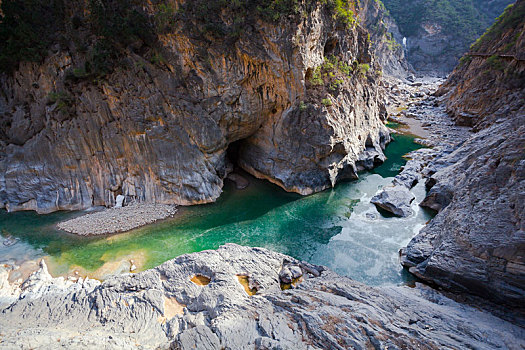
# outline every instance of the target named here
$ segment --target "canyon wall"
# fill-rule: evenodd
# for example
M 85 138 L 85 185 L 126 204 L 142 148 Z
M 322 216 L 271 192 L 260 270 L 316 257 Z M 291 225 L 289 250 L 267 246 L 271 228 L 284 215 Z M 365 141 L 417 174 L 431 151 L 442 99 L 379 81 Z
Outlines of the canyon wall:
M 525 42 L 523 35 L 525 24 L 525 1 L 520 0 L 501 17 L 477 43 L 471 55 L 465 57 L 438 93 L 442 94 L 449 110 L 460 124 L 472 125 L 478 132 L 452 152 L 437 159 L 427 170 L 432 176 L 427 180 L 428 195 L 421 205 L 439 211 L 437 215 L 409 244 L 404 253 L 403 263 L 412 272 L 423 279 L 451 290 L 467 292 L 521 309 L 525 303 L 525 228 L 523 220 L 525 211 L 525 63 L 523 57 Z
M 411 0 L 382 0 L 400 28 L 401 34 L 407 38 L 406 54 L 409 61 L 418 72 L 429 74 L 445 75 L 452 71 L 457 64 L 458 60 L 468 49 L 471 44 L 491 25 L 495 18 L 501 14 L 506 6 L 514 2 L 513 0 L 439 0 L 433 1 Z
M 127 4 L 116 2 L 77 1 L 64 4 L 58 1 L 43 5 L 50 16 L 42 17 L 14 13 L 20 17 L 43 22 L 34 24 L 43 31 L 33 35 L 34 51 L 25 47 L 11 47 L 12 41 L 4 41 L 4 52 L 14 54 L 0 57 L 0 62 L 5 69 L 0 78 L 0 206 L 10 210 L 35 210 L 42 212 L 87 208 L 96 205 L 113 206 L 116 195 L 123 194 L 128 200 L 189 205 L 214 201 L 221 193 L 224 179 L 231 167 L 227 155 L 229 146 L 236 141 L 238 165 L 258 177 L 265 178 L 290 191 L 307 194 L 329 188 L 341 179 L 356 178 L 358 170 L 370 168 L 384 159 L 382 151 L 390 137 L 384 123 L 386 114 L 380 90 L 380 68 L 373 54 L 367 31 L 356 20 L 360 10 L 349 2 L 354 12 L 342 16 L 335 3 L 311 1 L 296 7 L 278 10 L 249 2 L 239 8 L 201 1 L 191 2 L 153 2 L 143 5 L 131 1 Z M 21 24 L 8 21 L 16 10 L 3 5 L 5 26 L 16 36 Z M 31 59 L 11 62 L 19 52 L 32 54 Z

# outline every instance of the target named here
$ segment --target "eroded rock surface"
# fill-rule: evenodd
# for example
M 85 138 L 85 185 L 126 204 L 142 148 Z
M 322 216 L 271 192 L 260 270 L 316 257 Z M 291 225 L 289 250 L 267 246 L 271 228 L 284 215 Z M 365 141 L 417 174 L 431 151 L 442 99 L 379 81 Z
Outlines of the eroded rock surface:
M 374 58 L 367 32 L 363 27 L 343 25 L 336 21 L 328 5 L 316 2 L 307 8 L 309 16 L 288 18 L 276 23 L 250 17 L 245 28 L 233 42 L 228 38 L 210 37 L 200 32 L 192 17 L 174 17 L 175 24 L 155 35 L 157 47 L 150 47 L 138 39 L 125 50 L 119 66 L 106 76 L 93 82 L 82 77 L 88 57 L 79 50 L 73 39 L 55 45 L 42 64 L 22 62 L 14 74 L 0 77 L 0 208 L 46 212 L 67 209 L 75 210 L 98 205 L 113 206 L 118 194 L 137 201 L 187 205 L 211 202 L 219 197 L 227 171 L 227 148 L 232 143 L 240 140 L 238 165 L 254 175 L 271 181 L 290 191 L 307 194 L 329 188 L 342 179 L 356 177 L 357 170 L 370 167 L 384 159 L 382 150 L 390 137 L 383 124 L 385 110 L 378 85 L 380 68 Z M 332 86 L 308 84 L 313 72 L 332 56 L 351 69 Z M 91 31 L 87 23 L 85 3 L 71 2 L 66 5 L 66 17 L 80 17 L 78 35 Z M 158 16 L 158 4 L 152 3 L 136 11 L 152 18 Z M 214 14 L 222 26 L 230 25 L 231 13 Z
M 439 159 L 441 169 L 429 179 L 429 185 L 433 185 L 427 197 L 421 204 L 441 212 L 407 245 L 403 265 L 411 267 L 410 272 L 446 288 L 466 291 L 501 302 L 524 306 L 525 300 L 525 236 L 523 222 L 525 195 L 525 163 L 523 151 L 525 147 L 525 114 L 482 131 L 467 141 L 451 154 Z
M 410 192 L 409 188 L 408 188 L 403 185 L 396 185 L 394 186 L 388 186 L 383 189 L 380 193 L 376 195 L 371 199 L 371 203 L 375 204 L 376 206 L 393 214 L 397 216 L 404 217 L 414 214 L 411 208 L 411 204 L 415 198 L 414 194 Z
M 388 287 L 381 289 L 371 288 L 326 270 L 265 249 L 244 247 L 228 244 L 215 251 L 206 251 L 182 256 L 142 273 L 116 276 L 101 283 L 92 281 L 78 283 L 54 281 L 47 273 L 45 266 L 38 272 L 41 282 L 26 288 L 23 297 L 1 304 L 0 325 L 2 330 L 0 348 L 66 346 L 70 348 L 121 348 L 230 349 L 253 348 L 315 349 L 326 348 L 341 349 L 374 347 L 435 349 L 472 347 L 517 349 L 525 345 L 524 329 L 471 307 L 459 304 L 428 288 Z M 282 290 L 281 278 L 298 279 L 292 289 Z M 241 281 L 247 281 L 247 288 L 256 292 L 251 296 Z M 55 283 L 66 287 L 54 288 Z
M 525 304 L 525 228 L 523 220 L 525 212 L 525 125 L 524 85 L 514 85 L 517 79 L 522 79 L 525 64 L 514 56 L 506 58 L 499 56 L 504 48 L 515 50 L 517 56 L 524 51 L 525 41 L 516 37 L 515 32 L 524 26 L 525 1 L 519 0 L 481 40 L 478 48 L 493 50 L 491 56 L 466 58 L 458 67 L 442 90 L 448 109 L 452 111 L 458 122 L 464 123 L 457 115 L 466 112 L 471 113 L 471 124 L 479 131 L 453 150 L 436 159 L 427 168 L 429 194 L 421 204 L 440 212 L 409 244 L 404 253 L 403 264 L 419 277 L 448 289 L 464 291 L 505 304 L 520 308 Z M 493 62 L 499 62 L 507 68 L 500 70 Z M 514 37 L 512 44 L 517 46 L 509 46 L 509 40 Z

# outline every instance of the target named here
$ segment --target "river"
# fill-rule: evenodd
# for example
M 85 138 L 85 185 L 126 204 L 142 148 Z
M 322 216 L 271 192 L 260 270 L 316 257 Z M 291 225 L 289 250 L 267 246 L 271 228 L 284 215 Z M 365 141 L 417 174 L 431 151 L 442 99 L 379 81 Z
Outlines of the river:
M 374 171 L 361 173 L 359 180 L 339 184 L 333 189 L 305 197 L 289 193 L 266 181 L 250 178 L 251 185 L 243 190 L 235 190 L 234 185 L 226 180 L 224 191 L 218 201 L 212 204 L 181 208 L 173 218 L 122 234 L 100 237 L 80 237 L 58 231 L 54 226 L 61 221 L 84 212 L 62 212 L 45 215 L 28 212 L 8 213 L 0 210 L 0 227 L 6 243 L 17 241 L 11 247 L 0 243 L 0 262 L 20 263 L 45 257 L 51 273 L 56 276 L 75 273 L 101 279 L 113 273 L 129 272 L 130 259 L 140 272 L 182 254 L 215 248 L 228 242 L 269 248 L 315 264 L 325 265 L 341 274 L 371 285 L 400 284 L 410 282 L 414 278 L 399 266 L 398 252 L 432 216 L 417 205 L 425 195 L 424 184 L 417 185 L 412 192 L 417 196 L 412 207 L 416 214 L 408 218 L 398 218 L 379 213 L 369 200 L 383 186 L 388 185 L 404 163 L 403 155 L 419 147 L 410 135 L 395 135 L 395 141 L 388 146 L 386 152 L 388 160 Z

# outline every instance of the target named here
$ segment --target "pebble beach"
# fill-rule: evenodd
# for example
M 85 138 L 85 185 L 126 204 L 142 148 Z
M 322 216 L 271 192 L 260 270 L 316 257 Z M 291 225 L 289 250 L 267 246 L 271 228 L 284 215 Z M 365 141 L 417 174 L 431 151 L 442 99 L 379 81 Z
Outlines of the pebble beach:
M 176 206 L 163 204 L 135 204 L 129 206 L 105 209 L 101 211 L 87 214 L 76 218 L 59 223 L 57 226 L 60 230 L 84 236 L 109 234 L 125 232 L 172 216 L 177 212 Z

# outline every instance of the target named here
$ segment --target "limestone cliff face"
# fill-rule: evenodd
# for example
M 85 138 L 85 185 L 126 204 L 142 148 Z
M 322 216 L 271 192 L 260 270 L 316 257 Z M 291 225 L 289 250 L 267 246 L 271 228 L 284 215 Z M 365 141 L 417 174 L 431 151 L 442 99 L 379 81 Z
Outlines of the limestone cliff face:
M 368 1 L 362 3 L 362 13 L 363 23 L 369 31 L 375 56 L 382 68 L 384 74 L 398 78 L 405 78 L 413 69 L 406 59 L 405 50 L 403 46 L 403 38 L 395 21 L 388 13 L 381 1 Z
M 459 58 L 467 51 L 472 42 L 484 32 L 503 11 L 507 5 L 512 4 L 514 0 L 437 0 L 432 2 L 421 0 L 383 0 L 386 7 L 390 12 L 400 28 L 402 35 L 407 38 L 406 52 L 408 60 L 417 71 L 427 74 L 445 75 L 452 71 L 455 67 Z
M 523 220 L 525 211 L 525 116 L 523 83 L 514 86 L 513 79 L 523 77 L 523 61 L 519 60 L 519 54 L 523 52 L 523 39 L 515 35 L 516 30 L 523 34 L 525 1 L 520 0 L 504 16 L 500 22 L 481 41 L 480 47 L 489 52 L 487 56 L 473 56 L 471 61 L 459 66 L 447 82 L 441 92 L 449 91 L 445 97 L 450 111 L 457 117 L 459 122 L 464 122 L 465 113 L 469 113 L 470 124 L 481 130 L 461 145 L 453 152 L 438 159 L 428 169 L 432 176 L 426 183 L 430 190 L 422 205 L 440 211 L 437 215 L 409 244 L 405 252 L 404 265 L 410 267 L 410 271 L 423 278 L 448 289 L 465 291 L 506 304 L 522 308 L 525 301 L 525 229 Z M 519 39 L 514 42 L 517 57 L 500 57 L 499 47 L 509 47 L 507 39 L 510 35 Z M 504 69 L 492 66 L 491 60 L 500 61 Z
M 227 150 L 231 143 L 238 141 L 238 165 L 256 176 L 266 178 L 287 190 L 307 194 L 331 187 L 342 178 L 355 178 L 358 170 L 371 167 L 383 160 L 382 150 L 390 138 L 383 122 L 385 111 L 378 85 L 380 78 L 366 30 L 358 25 L 340 25 L 328 4 L 313 3 L 303 8 L 309 15 L 284 18 L 275 23 L 257 18 L 250 21 L 234 40 L 214 38 L 190 29 L 200 27 L 194 17 L 174 16 L 168 29 L 155 34 L 157 45 L 154 49 L 139 39 L 126 47 L 117 67 L 102 78 L 83 79 L 86 57 L 78 42 L 63 40 L 50 47 L 48 56 L 40 63 L 22 62 L 13 74 L 3 74 L 0 79 L 0 206 L 11 210 L 36 210 L 40 212 L 85 208 L 95 205 L 113 205 L 117 193 L 138 201 L 186 204 L 213 202 L 220 194 L 228 168 Z M 334 67 L 333 74 L 323 68 L 320 82 L 313 83 L 312 72 L 316 73 L 328 58 L 344 63 L 345 74 Z M 89 26 L 82 24 L 82 13 L 90 12 L 84 2 L 68 5 L 67 15 L 81 16 L 79 33 L 89 32 Z M 157 18 L 160 5 L 152 3 L 139 9 L 151 18 Z M 231 23 L 231 12 L 218 15 L 222 23 Z M 172 3 L 175 8 L 183 8 L 185 3 Z
M 465 55 L 448 80 L 438 93 L 443 94 L 448 92 L 447 109 L 454 117 L 458 124 L 474 127 L 475 130 L 480 130 L 493 124 L 497 119 L 502 118 L 506 119 L 510 114 L 523 113 L 525 106 L 525 34 L 525 23 L 523 19 L 525 15 L 525 4 L 522 0 L 513 5 L 502 16 L 472 47 L 469 53 Z

